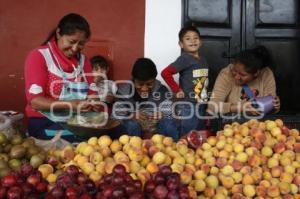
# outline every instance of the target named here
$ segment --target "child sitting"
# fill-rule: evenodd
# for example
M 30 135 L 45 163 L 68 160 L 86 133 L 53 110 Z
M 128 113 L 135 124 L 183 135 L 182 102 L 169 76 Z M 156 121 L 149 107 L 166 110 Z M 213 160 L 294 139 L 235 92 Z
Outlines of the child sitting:
M 114 96 L 117 90 L 117 88 L 116 84 L 112 81 L 107 79 L 108 72 L 109 70 L 109 66 L 108 61 L 102 56 L 98 55 L 93 57 L 90 60 L 92 68 L 92 72 L 94 77 L 94 81 L 96 84 L 97 89 L 99 98 L 100 98 L 100 101 L 105 102 L 108 104 L 112 104 L 114 100 Z

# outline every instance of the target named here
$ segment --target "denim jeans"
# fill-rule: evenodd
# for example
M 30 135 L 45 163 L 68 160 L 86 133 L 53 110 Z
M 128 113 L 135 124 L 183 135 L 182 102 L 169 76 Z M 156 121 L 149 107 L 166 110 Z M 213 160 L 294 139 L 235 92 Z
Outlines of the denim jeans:
M 179 138 L 178 124 L 177 124 L 175 119 L 171 118 L 164 118 L 160 120 L 157 125 L 157 133 L 167 136 L 172 137 L 176 142 Z M 125 128 L 129 136 L 142 136 L 144 132 L 143 133 L 142 127 L 138 121 L 133 119 L 129 119 L 131 120 L 123 120 L 123 125 Z
M 200 119 L 199 116 L 204 116 L 206 111 L 206 104 L 198 104 L 198 105 L 195 103 L 188 103 L 184 104 L 180 104 L 176 106 L 177 117 L 178 116 L 179 117 L 180 125 L 180 137 L 186 134 L 192 130 L 200 130 L 205 128 L 205 121 L 204 119 Z
M 157 129 L 158 133 L 159 133 L 166 136 L 171 137 L 172 137 L 174 141 L 178 141 L 180 137 L 179 129 L 179 125 L 174 118 L 164 118 L 159 121 Z
M 141 138 L 142 134 L 142 128 L 138 121 L 133 119 L 122 120 L 124 128 L 128 135 L 133 136 L 140 136 Z

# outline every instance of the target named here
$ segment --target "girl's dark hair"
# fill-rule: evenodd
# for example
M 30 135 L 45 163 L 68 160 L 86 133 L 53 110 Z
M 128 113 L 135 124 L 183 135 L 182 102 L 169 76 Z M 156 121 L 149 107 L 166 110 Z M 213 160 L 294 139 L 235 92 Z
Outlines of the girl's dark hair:
M 97 56 L 92 56 L 94 57 L 90 58 L 91 65 L 93 70 L 94 69 L 97 69 L 98 67 L 102 69 L 107 70 L 109 66 L 108 62 L 104 57 L 100 55 L 95 55 Z
M 198 29 L 194 26 L 190 25 L 183 27 L 180 31 L 178 35 L 179 37 L 179 41 L 182 41 L 185 34 L 189 31 L 191 31 L 197 33 L 197 34 L 199 37 L 200 39 L 200 33 Z
M 152 60 L 147 58 L 138 58 L 134 64 L 131 72 L 133 80 L 136 79 L 142 81 L 146 81 L 151 79 L 155 79 L 157 75 L 157 71 L 156 66 Z
M 91 34 L 90 27 L 86 19 L 80 15 L 75 13 L 72 13 L 65 15 L 59 22 L 57 27 L 53 30 L 52 30 L 47 38 L 43 43 L 44 44 L 51 40 L 52 37 L 55 37 L 56 40 L 56 31 L 58 27 L 59 29 L 59 34 L 62 35 L 70 35 L 74 34 L 77 30 L 85 32 L 86 39 L 87 38 L 89 38 Z
M 267 48 L 264 46 L 260 45 L 252 49 L 249 49 L 242 51 L 233 57 L 235 63 L 239 62 L 245 66 L 245 70 L 249 73 L 253 74 L 257 72 L 259 70 L 265 67 L 269 67 L 272 68 L 272 60 L 271 55 Z

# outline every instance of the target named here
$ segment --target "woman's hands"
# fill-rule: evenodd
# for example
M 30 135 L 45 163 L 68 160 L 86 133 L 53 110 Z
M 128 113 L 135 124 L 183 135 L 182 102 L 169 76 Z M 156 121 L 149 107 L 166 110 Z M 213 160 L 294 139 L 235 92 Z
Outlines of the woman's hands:
M 242 103 L 242 111 L 243 111 L 252 115 L 260 115 L 263 113 L 260 111 L 256 108 L 252 106 L 252 102 L 250 101 L 246 101 Z

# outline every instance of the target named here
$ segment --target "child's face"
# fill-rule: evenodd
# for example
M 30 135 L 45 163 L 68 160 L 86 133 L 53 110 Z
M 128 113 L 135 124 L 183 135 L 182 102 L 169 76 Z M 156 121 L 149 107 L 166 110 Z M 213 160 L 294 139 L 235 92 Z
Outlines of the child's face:
M 140 97 L 144 98 L 148 98 L 150 93 L 151 92 L 153 88 L 155 83 L 155 79 L 151 79 L 146 81 L 143 81 L 135 79 L 133 82 L 134 82 L 134 85 L 137 92 L 140 96 Z
M 92 72 L 93 72 L 94 80 L 96 82 L 107 79 L 107 75 L 108 71 L 106 69 L 98 67 L 97 67 L 95 68 L 94 68 Z
M 193 53 L 198 53 L 199 49 L 200 48 L 202 44 L 200 38 L 196 32 L 192 31 L 189 31 L 183 36 L 182 41 L 179 42 L 180 47 L 185 51 L 185 52 L 195 54 Z

